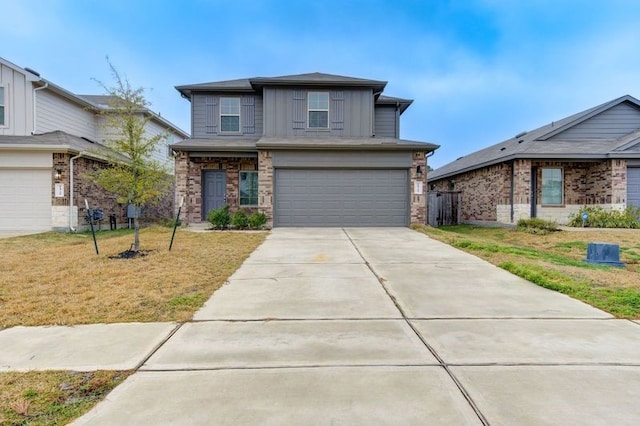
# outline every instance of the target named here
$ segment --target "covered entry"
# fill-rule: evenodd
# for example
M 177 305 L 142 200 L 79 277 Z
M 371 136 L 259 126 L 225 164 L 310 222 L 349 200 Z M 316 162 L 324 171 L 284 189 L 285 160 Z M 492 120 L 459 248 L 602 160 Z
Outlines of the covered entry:
M 274 226 L 408 226 L 408 170 L 379 170 L 374 169 L 362 170 L 336 169 L 276 169 Z

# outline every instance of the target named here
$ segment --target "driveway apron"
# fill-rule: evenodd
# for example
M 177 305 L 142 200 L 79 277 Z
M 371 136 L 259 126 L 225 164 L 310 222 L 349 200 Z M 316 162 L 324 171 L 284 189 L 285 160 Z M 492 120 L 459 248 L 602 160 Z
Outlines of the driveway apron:
M 531 284 L 477 258 L 405 228 L 277 228 L 189 322 L 182 325 L 136 372 L 75 424 L 244 424 L 363 424 L 519 424 L 640 424 L 640 323 L 614 319 L 610 315 L 568 297 Z

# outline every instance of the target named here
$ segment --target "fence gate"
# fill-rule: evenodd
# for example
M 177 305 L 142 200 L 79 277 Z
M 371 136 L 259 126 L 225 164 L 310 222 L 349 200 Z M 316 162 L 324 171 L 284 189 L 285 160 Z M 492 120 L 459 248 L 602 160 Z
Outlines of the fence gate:
M 428 224 L 431 226 L 436 227 L 444 225 L 458 225 L 461 221 L 461 209 L 460 192 L 452 191 L 443 192 L 445 191 L 428 192 Z

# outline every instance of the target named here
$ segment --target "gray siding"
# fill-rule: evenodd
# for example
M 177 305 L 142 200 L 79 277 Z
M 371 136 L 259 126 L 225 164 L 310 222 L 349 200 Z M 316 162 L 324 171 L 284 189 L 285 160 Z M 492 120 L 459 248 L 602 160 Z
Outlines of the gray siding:
M 627 205 L 636 207 L 640 209 L 640 167 L 629 167 L 627 174 Z
M 630 104 L 625 102 L 618 105 L 595 116 L 567 130 L 556 135 L 550 139 L 573 140 L 608 139 L 622 136 L 640 128 L 640 110 Z
M 32 83 L 26 79 L 25 75 L 10 67 L 0 63 L 0 86 L 4 86 L 5 104 L 5 125 L 0 127 L 0 135 L 14 135 L 21 136 L 30 134 L 33 126 L 33 92 Z
M 368 152 L 364 151 L 352 152 L 343 152 L 307 151 L 303 152 L 297 151 L 274 151 L 272 159 L 273 166 L 277 168 L 312 168 L 316 167 L 321 168 L 400 168 L 409 169 L 412 164 L 411 152 Z
M 373 105 L 373 94 L 371 89 L 329 90 L 330 95 L 329 118 L 329 129 L 307 129 L 307 91 L 320 89 L 294 88 L 265 88 L 263 93 L 264 99 L 264 135 L 271 137 L 302 137 L 309 136 L 313 137 L 324 136 L 365 137 L 371 136 L 372 131 Z
M 204 93 L 194 93 L 191 100 L 192 118 L 192 127 L 191 132 L 193 138 L 208 138 L 219 135 L 219 94 L 202 92 Z M 263 132 L 263 102 L 260 96 L 249 94 L 224 94 L 224 96 L 236 96 L 241 98 L 241 129 L 240 136 L 261 136 Z
M 396 106 L 381 106 L 379 105 L 375 107 L 375 135 L 379 137 L 390 137 L 395 138 L 399 137 L 399 123 L 397 121 Z

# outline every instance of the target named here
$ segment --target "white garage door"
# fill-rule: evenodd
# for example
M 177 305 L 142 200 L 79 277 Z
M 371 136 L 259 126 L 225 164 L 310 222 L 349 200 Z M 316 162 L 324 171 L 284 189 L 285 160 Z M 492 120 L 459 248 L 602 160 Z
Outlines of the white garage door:
M 0 230 L 22 230 L 45 231 L 51 229 L 51 171 L 47 169 L 18 170 L 0 169 Z
M 409 218 L 409 203 L 408 174 L 407 170 L 387 170 L 381 169 L 355 170 L 277 169 L 275 183 L 275 195 L 274 226 L 407 226 Z
M 640 167 L 633 168 L 628 168 L 627 179 L 627 204 L 630 206 L 634 206 L 640 208 Z

